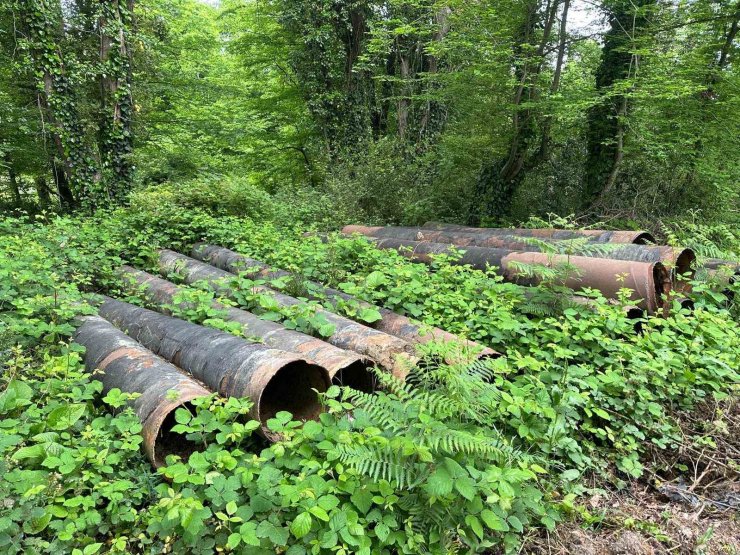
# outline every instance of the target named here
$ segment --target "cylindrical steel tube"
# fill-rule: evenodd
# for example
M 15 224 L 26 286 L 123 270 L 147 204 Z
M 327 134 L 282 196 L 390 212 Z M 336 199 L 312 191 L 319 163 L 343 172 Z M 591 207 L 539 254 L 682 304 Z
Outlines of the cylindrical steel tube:
M 354 352 L 341 349 L 314 337 L 294 330 L 290 330 L 275 322 L 264 320 L 247 311 L 212 301 L 209 306 L 221 311 L 223 320 L 240 323 L 244 328 L 245 335 L 252 337 L 259 337 L 265 345 L 298 354 L 326 368 L 334 384 L 349 386 L 359 390 L 368 392 L 373 390 L 375 380 L 370 369 L 373 363 Z M 129 281 L 134 291 L 142 294 L 166 313 L 172 314 L 166 307 L 174 305 L 176 296 L 185 290 L 166 280 L 128 266 L 123 266 L 120 270 L 120 274 L 124 281 Z M 177 304 L 181 308 L 189 308 L 188 303 L 181 301 Z
M 85 348 L 85 367 L 88 373 L 100 371 L 92 376 L 103 384 L 103 394 L 117 388 L 126 393 L 139 393 L 138 397 L 129 402 L 142 424 L 143 447 L 146 454 L 154 466 L 162 466 L 168 454 L 178 454 L 185 457 L 196 448 L 183 437 L 170 431 L 175 424 L 174 413 L 177 408 L 184 407 L 194 399 L 210 395 L 210 391 L 193 378 L 153 353 L 115 327 L 109 321 L 97 316 L 84 316 L 79 319 L 81 324 L 75 332 L 74 341 Z
M 357 233 L 372 237 L 434 242 L 444 244 L 450 244 L 462 247 L 472 246 L 532 252 L 544 252 L 541 247 L 528 241 L 520 235 L 487 235 L 465 231 L 441 230 L 407 227 L 372 227 L 351 225 L 343 228 L 341 233 L 348 234 Z M 693 264 L 696 258 L 692 249 L 680 249 L 668 246 L 659 246 L 610 242 L 601 244 L 596 244 L 589 242 L 588 245 L 572 245 L 568 248 L 574 249 L 569 254 L 591 257 L 654 263 L 659 262 L 666 266 L 674 267 L 676 275 L 693 277 Z M 557 245 L 556 239 L 536 237 L 536 239 Z
M 261 432 L 271 441 L 277 438 L 267 427 L 266 422 L 279 411 L 288 411 L 297 419 L 304 420 L 316 418 L 322 409 L 315 391 L 324 391 L 330 386 L 330 378 L 326 369 L 297 355 L 246 340 L 222 331 L 205 327 L 112 299 L 107 299 L 99 306 L 99 314 L 146 347 L 186 371 L 212 389 L 225 396 L 248 397 L 253 401 L 252 417 L 262 424 Z
M 627 243 L 640 244 L 655 243 L 655 238 L 647 231 L 639 231 L 621 230 L 617 231 L 603 230 L 564 230 L 545 228 L 536 229 L 520 228 L 480 228 L 436 222 L 426 222 L 422 227 L 428 229 L 462 231 L 476 233 L 483 235 L 515 235 L 528 237 L 549 238 L 558 240 L 582 237 L 589 237 L 594 243 Z
M 718 270 L 721 268 L 728 268 L 736 275 L 740 275 L 740 262 L 735 262 L 728 260 L 712 258 L 707 258 L 702 260 L 701 266 L 709 270 Z
M 493 268 L 508 281 L 532 286 L 540 281 L 536 276 L 526 278 L 518 274 L 515 264 L 535 264 L 548 266 L 569 264 L 577 268 L 580 275 L 568 275 L 562 284 L 576 291 L 586 286 L 597 289 L 607 298 L 616 298 L 620 289 L 624 287 L 633 290 L 632 299 L 638 302 L 639 306 L 653 313 L 662 306 L 663 296 L 670 291 L 670 275 L 662 264 L 592 258 L 578 256 L 552 255 L 541 253 L 513 251 L 501 249 L 478 247 L 465 247 L 460 258 L 454 263 L 463 265 L 468 264 L 477 269 Z M 426 263 L 430 263 L 432 254 L 450 254 L 452 246 L 436 243 L 410 241 L 390 239 L 374 239 L 375 244 L 378 248 L 398 250 L 403 256 Z M 624 280 L 617 279 L 619 275 L 624 275 Z
M 377 307 L 341 291 L 327 287 L 315 282 L 306 280 L 315 294 L 325 298 L 333 306 L 342 301 L 357 303 L 358 308 L 368 308 L 378 310 L 382 319 L 369 325 L 375 329 L 390 334 L 410 342 L 423 344 L 433 341 L 461 344 L 462 352 L 455 353 L 453 362 L 463 362 L 478 358 L 490 358 L 500 356 L 497 352 L 474 341 L 464 340 L 453 334 L 439 328 L 425 325 L 385 308 Z M 193 248 L 193 257 L 213 265 L 223 270 L 237 274 L 243 271 L 248 275 L 265 279 L 273 279 L 290 275 L 288 272 L 270 268 L 263 263 L 218 246 L 199 244 Z M 306 293 L 311 297 L 311 290 Z
M 414 355 L 414 348 L 408 343 L 398 338 L 357 323 L 343 317 L 319 308 L 316 313 L 322 315 L 334 328 L 332 335 L 326 338 L 327 342 L 340 348 L 353 351 L 369 358 L 399 378 L 404 378 L 410 369 L 418 360 Z M 210 265 L 172 251 L 160 251 L 159 264 L 161 271 L 166 274 L 170 273 L 179 274 L 186 283 L 190 284 L 200 281 L 207 281 L 210 287 L 225 296 L 233 296 L 234 275 Z M 270 295 L 278 305 L 285 307 L 301 305 L 304 301 L 260 285 L 252 288 L 255 292 Z

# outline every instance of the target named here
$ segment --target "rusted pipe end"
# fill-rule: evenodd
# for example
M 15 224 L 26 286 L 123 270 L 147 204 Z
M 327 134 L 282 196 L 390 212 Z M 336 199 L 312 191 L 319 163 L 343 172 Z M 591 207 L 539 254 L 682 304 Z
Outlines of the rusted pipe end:
M 678 276 L 685 276 L 689 279 L 693 279 L 695 275 L 695 270 L 694 268 L 696 259 L 696 255 L 692 249 L 685 248 L 680 250 L 675 258 L 675 270 Z
M 143 443 L 145 451 L 152 464 L 157 468 L 165 465 L 166 458 L 170 455 L 179 455 L 183 460 L 187 460 L 192 453 L 198 450 L 199 446 L 189 441 L 181 434 L 173 433 L 172 428 L 176 425 L 175 414 L 177 409 L 184 408 L 195 414 L 195 407 L 190 402 L 194 399 L 203 395 L 193 393 L 170 403 L 164 403 L 156 408 L 145 421 L 142 428 Z
M 663 316 L 668 316 L 670 309 L 671 299 L 671 293 L 673 289 L 673 282 L 670 271 L 661 263 L 657 262 L 653 264 L 652 268 L 654 291 L 655 289 L 655 301 L 654 308 L 647 306 L 651 312 L 662 308 L 663 312 Z
M 267 421 L 282 411 L 290 412 L 295 420 L 313 420 L 317 419 L 322 410 L 317 393 L 326 391 L 330 384 L 328 372 L 321 366 L 302 360 L 294 360 L 278 368 L 269 378 L 259 396 L 255 407 L 256 415 L 262 426 L 262 431 L 269 440 L 276 441 L 280 437 L 267 427 Z
M 617 232 L 614 234 L 623 234 L 631 238 L 630 242 L 626 240 L 621 242 L 630 243 L 641 245 L 655 244 L 656 240 L 654 236 L 650 233 L 645 231 L 635 232 L 623 232 Z
M 346 386 L 356 390 L 368 393 L 375 391 L 377 387 L 377 381 L 375 376 L 372 371 L 373 364 L 369 360 L 362 359 L 351 363 L 337 371 L 332 378 L 332 385 Z

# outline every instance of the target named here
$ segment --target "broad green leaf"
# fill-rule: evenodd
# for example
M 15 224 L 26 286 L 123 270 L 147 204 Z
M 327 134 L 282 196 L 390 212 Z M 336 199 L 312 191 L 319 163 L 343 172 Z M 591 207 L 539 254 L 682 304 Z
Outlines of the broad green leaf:
M 312 524 L 312 519 L 310 513 L 306 512 L 303 512 L 294 519 L 290 526 L 290 531 L 298 540 L 310 532 Z

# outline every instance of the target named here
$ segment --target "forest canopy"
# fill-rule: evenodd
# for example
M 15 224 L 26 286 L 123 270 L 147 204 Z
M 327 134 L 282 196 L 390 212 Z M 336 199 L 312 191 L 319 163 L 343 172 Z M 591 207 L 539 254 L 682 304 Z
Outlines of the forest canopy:
M 701 218 L 735 223 L 740 189 L 740 76 L 737 63 L 740 2 L 727 0 L 657 1 L 599 0 L 453 1 L 231 0 L 207 3 L 195 0 L 1 0 L 0 7 L 0 194 L 5 207 L 76 209 L 123 203 L 134 188 L 200 181 L 221 182 L 248 198 L 321 199 L 334 215 L 387 223 L 416 223 L 431 218 L 479 223 L 514 221 L 553 213 L 640 220 L 679 217 L 698 209 Z

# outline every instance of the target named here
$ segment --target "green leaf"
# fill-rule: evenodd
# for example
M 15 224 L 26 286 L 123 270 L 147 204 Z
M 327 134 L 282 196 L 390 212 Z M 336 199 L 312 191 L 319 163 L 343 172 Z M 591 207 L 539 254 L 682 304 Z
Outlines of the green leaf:
M 361 488 L 363 489 L 358 489 L 351 495 L 350 499 L 355 506 L 359 509 L 361 513 L 366 514 L 369 510 L 372 505 L 372 499 L 373 495 L 370 491 L 365 488 Z
M 14 379 L 9 382 L 5 391 L 0 396 L 0 414 L 4 414 L 22 406 L 28 405 L 33 395 L 33 391 L 31 387 L 21 380 Z
M 234 533 L 230 534 L 227 540 L 226 546 L 231 550 L 235 549 L 241 542 L 242 538 L 241 533 Z
M 483 539 L 484 533 L 483 527 L 477 517 L 473 515 L 467 515 L 465 518 L 465 522 L 472 530 L 478 537 L 479 539 Z
M 481 518 L 487 527 L 495 531 L 505 532 L 509 530 L 509 526 L 504 519 L 495 514 L 494 512 L 488 509 L 484 509 L 480 514 Z
M 362 308 L 358 315 L 359 319 L 367 323 L 373 323 L 382 319 L 380 312 L 376 309 L 372 308 Z
M 290 526 L 290 531 L 298 540 L 310 532 L 312 524 L 312 519 L 310 513 L 306 512 L 303 512 L 294 519 Z
M 453 486 L 453 481 L 448 471 L 445 466 L 439 466 L 429 477 L 425 483 L 424 487 L 429 494 L 434 497 L 439 497 L 447 495 L 452 492 Z
M 523 532 L 523 525 L 521 521 L 517 516 L 513 515 L 512 515 L 507 518 L 509 524 L 516 532 L 521 533 Z
M 92 555 L 98 552 L 103 545 L 102 543 L 94 543 L 86 546 L 83 550 L 83 555 Z
M 86 405 L 82 404 L 72 404 L 58 407 L 51 411 L 47 418 L 47 423 L 49 427 L 55 430 L 65 430 L 71 427 L 82 417 L 86 410 Z
M 365 282 L 366 286 L 371 289 L 375 289 L 386 282 L 385 275 L 381 272 L 376 270 L 367 275 Z
M 464 497 L 468 500 L 471 500 L 475 497 L 477 490 L 475 481 L 468 477 L 460 477 L 454 481 L 454 486 L 457 491 Z

